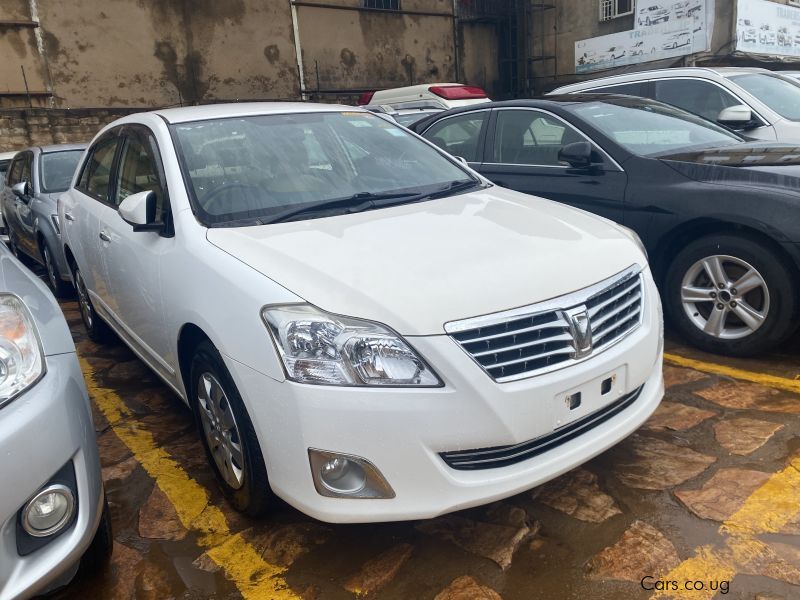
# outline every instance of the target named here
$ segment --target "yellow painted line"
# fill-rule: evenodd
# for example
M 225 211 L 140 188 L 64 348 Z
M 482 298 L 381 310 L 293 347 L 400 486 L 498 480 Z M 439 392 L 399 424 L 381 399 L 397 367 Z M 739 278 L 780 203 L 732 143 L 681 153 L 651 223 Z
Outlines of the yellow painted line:
M 800 380 L 796 380 L 760 373 L 745 370 L 727 366 L 683 357 L 676 354 L 664 353 L 664 361 L 669 364 L 681 367 L 690 368 L 707 373 L 729 377 L 770 387 L 794 393 L 800 394 Z
M 770 556 L 769 548 L 754 537 L 760 534 L 777 532 L 800 514 L 800 455 L 792 458 L 787 467 L 773 475 L 747 499 L 739 510 L 723 523 L 719 530 L 723 534 L 730 534 L 723 547 L 717 549 L 706 546 L 696 549 L 694 556 L 686 560 L 660 579 L 677 582 L 677 590 L 657 591 L 651 598 L 678 598 L 692 600 L 711 600 L 718 592 L 710 588 L 709 582 L 731 581 L 738 571 L 756 559 Z M 705 582 L 702 590 L 686 589 L 686 582 Z
M 182 524 L 187 529 L 197 534 L 199 543 L 209 556 L 223 571 L 226 577 L 236 585 L 245 600 L 296 600 L 300 597 L 290 590 L 284 578 L 285 568 L 268 563 L 241 535 L 232 533 L 226 518 L 219 508 L 210 503 L 206 489 L 190 477 L 186 472 L 164 449 L 159 447 L 146 427 L 136 419 L 120 397 L 112 390 L 99 385 L 90 366 L 84 359 L 80 360 L 90 397 L 106 418 L 115 434 L 127 446 L 134 456 L 172 503 Z

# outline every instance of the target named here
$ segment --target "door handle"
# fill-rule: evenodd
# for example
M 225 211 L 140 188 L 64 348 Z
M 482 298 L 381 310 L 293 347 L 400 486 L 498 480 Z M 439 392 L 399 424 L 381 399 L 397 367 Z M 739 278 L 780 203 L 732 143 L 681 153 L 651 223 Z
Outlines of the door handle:
M 65 212 L 64 215 L 65 220 L 70 221 L 75 221 L 75 220 L 74 216 L 70 213 L 69 212 Z
M 100 239 L 106 242 L 111 242 L 111 239 L 106 232 L 102 231 L 99 234 Z

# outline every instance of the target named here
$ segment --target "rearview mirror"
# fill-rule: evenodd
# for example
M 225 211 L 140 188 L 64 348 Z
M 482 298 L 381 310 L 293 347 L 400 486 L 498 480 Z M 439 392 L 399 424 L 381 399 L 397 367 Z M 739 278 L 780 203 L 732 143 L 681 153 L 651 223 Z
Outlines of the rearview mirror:
M 587 168 L 591 166 L 593 162 L 593 149 L 591 143 L 587 141 L 583 141 L 565 145 L 559 150 L 558 157 L 558 161 L 567 163 L 574 168 Z
M 720 112 L 717 118 L 718 123 L 734 129 L 740 129 L 745 127 L 753 121 L 753 114 L 751 109 L 745 105 L 735 105 L 724 109 Z
M 143 191 L 131 195 L 125 198 L 120 204 L 118 208 L 121 218 L 126 222 L 132 225 L 134 231 L 161 231 L 164 223 L 156 221 L 157 198 L 155 192 L 151 191 Z
M 13 185 L 11 189 L 14 194 L 19 198 L 27 202 L 30 198 L 31 192 L 31 187 L 29 182 L 25 181 Z

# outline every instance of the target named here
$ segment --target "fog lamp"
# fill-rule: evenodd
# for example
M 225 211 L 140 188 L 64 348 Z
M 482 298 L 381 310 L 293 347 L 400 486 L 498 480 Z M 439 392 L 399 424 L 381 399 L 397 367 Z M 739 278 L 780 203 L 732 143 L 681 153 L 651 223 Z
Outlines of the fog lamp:
M 70 524 L 75 511 L 75 501 L 71 490 L 64 485 L 56 484 L 47 487 L 36 494 L 28 503 L 22 511 L 22 526 L 27 533 L 34 537 L 46 537 L 57 533 Z
M 331 497 L 370 499 L 386 499 L 395 497 L 394 491 L 380 472 L 371 462 L 363 458 L 347 454 L 343 454 L 313 449 L 309 449 L 309 456 L 313 480 L 318 493 L 324 496 Z

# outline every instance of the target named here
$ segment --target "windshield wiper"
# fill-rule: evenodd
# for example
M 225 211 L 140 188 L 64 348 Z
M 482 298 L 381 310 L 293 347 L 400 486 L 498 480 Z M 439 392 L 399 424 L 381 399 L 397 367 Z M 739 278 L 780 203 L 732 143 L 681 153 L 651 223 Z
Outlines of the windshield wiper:
M 303 207 L 294 208 L 270 217 L 261 219 L 262 224 L 270 224 L 291 221 L 298 217 L 339 209 L 344 209 L 340 214 L 350 214 L 367 210 L 445 197 L 466 190 L 482 183 L 477 180 L 470 179 L 454 181 L 439 189 L 432 192 L 417 193 L 409 192 L 393 192 L 381 193 L 361 192 L 351 196 L 323 201 Z

